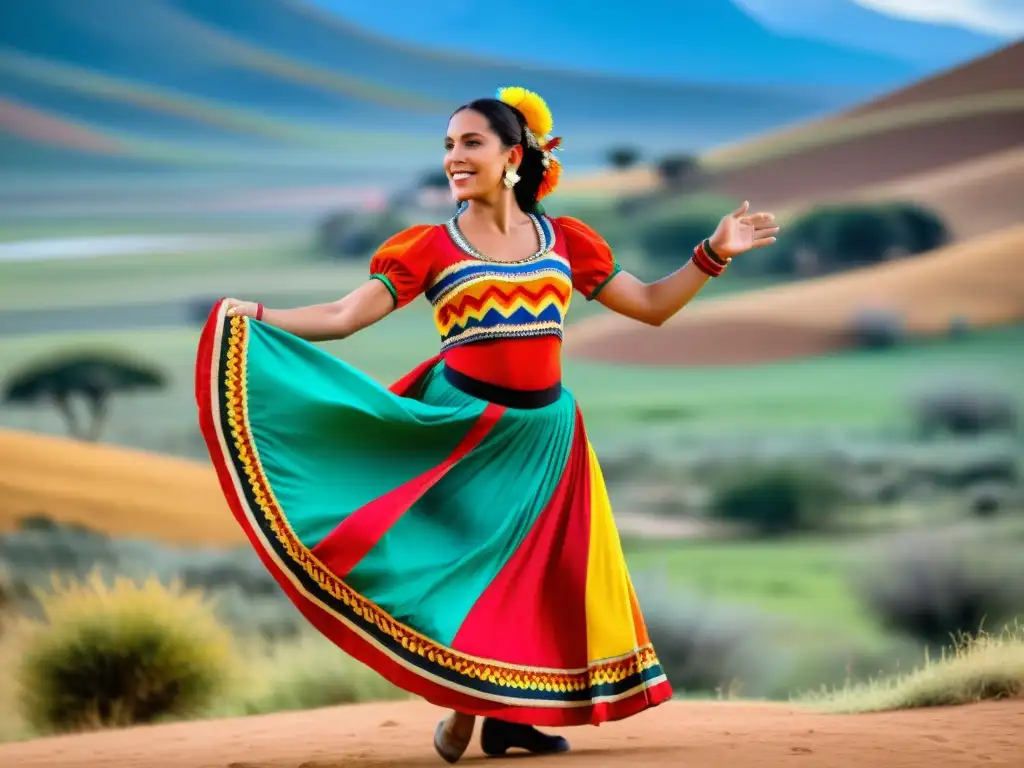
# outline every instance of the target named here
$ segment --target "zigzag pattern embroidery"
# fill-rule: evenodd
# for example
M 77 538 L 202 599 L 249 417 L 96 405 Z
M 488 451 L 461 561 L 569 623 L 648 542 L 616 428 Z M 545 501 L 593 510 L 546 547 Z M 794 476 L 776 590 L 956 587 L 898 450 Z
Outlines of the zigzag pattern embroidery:
M 465 327 L 470 320 L 483 322 L 488 313 L 496 310 L 502 320 L 507 320 L 521 309 L 526 309 L 535 319 L 554 304 L 563 316 L 571 299 L 571 290 L 547 281 L 536 290 L 531 290 L 523 285 L 516 285 L 509 292 L 496 285 L 490 284 L 478 297 L 466 292 L 448 301 L 437 310 L 435 319 L 439 331 L 444 337 L 457 327 Z

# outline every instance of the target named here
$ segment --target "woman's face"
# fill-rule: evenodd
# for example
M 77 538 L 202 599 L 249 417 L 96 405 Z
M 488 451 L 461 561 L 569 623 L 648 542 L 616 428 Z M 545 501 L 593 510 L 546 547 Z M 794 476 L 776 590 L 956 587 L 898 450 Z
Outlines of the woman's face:
M 445 141 L 446 153 L 444 162 L 451 189 L 456 200 L 463 201 L 486 196 L 495 192 L 501 183 L 507 165 L 517 167 L 521 151 L 518 146 L 506 149 L 483 115 L 471 109 L 464 109 L 453 115 L 450 120 Z

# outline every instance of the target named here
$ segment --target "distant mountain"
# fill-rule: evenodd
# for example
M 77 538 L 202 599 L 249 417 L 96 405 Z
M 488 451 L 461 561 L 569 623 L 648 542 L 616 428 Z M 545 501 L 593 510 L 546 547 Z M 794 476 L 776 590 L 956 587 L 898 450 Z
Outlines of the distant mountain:
M 846 43 L 813 40 L 771 30 L 733 0 L 648 0 L 633 7 L 618 0 L 560 0 L 548 3 L 506 4 L 473 0 L 391 0 L 383 10 L 379 4 L 349 0 L 289 0 L 316 5 L 371 32 L 409 44 L 450 52 L 617 75 L 653 77 L 687 82 L 779 84 L 819 87 L 845 86 L 875 92 L 903 84 L 921 74 L 921 67 L 889 52 L 874 52 Z
M 695 151 L 848 106 L 862 97 L 859 87 L 802 88 L 757 84 L 744 77 L 726 84 L 599 74 L 469 56 L 450 45 L 433 51 L 378 37 L 307 4 L 288 0 L 91 0 L 35 0 L 5 6 L 0 31 L 0 80 L 7 103 L 0 102 L 0 154 L 5 167 L 44 164 L 49 156 L 64 170 L 75 153 L 96 155 L 101 144 L 113 163 L 125 158 L 187 166 L 294 168 L 324 173 L 416 174 L 438 161 L 445 122 L 456 105 L 491 92 L 500 84 L 523 83 L 543 93 L 555 111 L 557 132 L 566 136 L 564 162 L 572 168 L 602 164 L 609 146 L 625 144 L 639 147 L 645 156 Z M 53 147 L 53 152 L 25 153 L 25 146 Z M 547 34 L 540 22 L 532 36 Z M 89 135 L 88 146 L 72 137 Z
M 797 35 L 827 43 L 861 50 L 904 61 L 926 72 L 948 68 L 991 51 L 1006 43 L 1010 36 L 1002 38 L 951 24 L 933 23 L 892 16 L 861 5 L 853 0 L 735 0 L 769 28 L 780 33 Z

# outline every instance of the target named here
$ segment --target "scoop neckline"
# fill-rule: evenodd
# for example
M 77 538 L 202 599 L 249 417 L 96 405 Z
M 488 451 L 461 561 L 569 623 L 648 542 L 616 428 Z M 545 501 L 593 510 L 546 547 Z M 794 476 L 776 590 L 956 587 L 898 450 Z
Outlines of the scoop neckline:
M 546 227 L 540 216 L 533 213 L 526 213 L 534 225 L 538 240 L 539 248 L 533 255 L 520 259 L 514 260 L 501 260 L 490 257 L 477 250 L 468 240 L 462 232 L 458 225 L 457 220 L 460 214 L 453 216 L 445 225 L 446 230 L 453 243 L 465 254 L 475 259 L 494 264 L 504 264 L 513 265 L 527 263 L 540 258 L 552 250 L 555 238 L 553 229 L 549 223 Z

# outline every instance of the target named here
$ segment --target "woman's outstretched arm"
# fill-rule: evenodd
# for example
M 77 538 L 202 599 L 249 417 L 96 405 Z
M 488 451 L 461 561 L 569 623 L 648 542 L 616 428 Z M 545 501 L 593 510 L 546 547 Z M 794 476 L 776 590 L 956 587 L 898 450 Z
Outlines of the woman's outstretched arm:
M 596 300 L 615 312 L 650 325 L 659 326 L 686 306 L 711 278 L 692 261 L 688 261 L 684 266 L 658 281 L 647 283 L 622 270 L 596 295 Z M 723 219 L 710 238 L 710 244 L 715 254 L 727 263 L 733 257 L 748 250 L 764 247 L 775 242 L 778 228 L 774 223 L 774 216 L 769 213 L 746 214 L 750 204 L 745 202 L 741 207 Z
M 289 309 L 264 309 L 261 321 L 313 342 L 343 339 L 379 321 L 392 312 L 395 306 L 393 295 L 381 280 L 370 280 L 337 301 Z M 258 305 L 254 302 L 242 301 L 230 298 L 225 300 L 228 308 L 227 315 L 256 317 Z
M 619 314 L 653 326 L 660 326 L 684 307 L 704 286 L 711 277 L 689 262 L 683 267 L 655 282 L 647 283 L 624 270 L 620 271 L 597 296 L 596 300 L 609 309 Z

